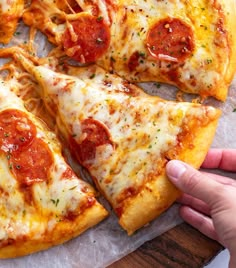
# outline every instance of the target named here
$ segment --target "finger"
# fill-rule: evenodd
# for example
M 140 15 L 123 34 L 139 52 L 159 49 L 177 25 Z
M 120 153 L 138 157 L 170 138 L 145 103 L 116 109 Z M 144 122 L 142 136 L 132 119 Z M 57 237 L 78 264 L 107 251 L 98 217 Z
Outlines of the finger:
M 204 202 L 198 199 L 186 194 L 183 194 L 177 201 L 183 205 L 190 207 L 199 212 L 208 216 L 210 215 L 210 209 L 208 205 Z
M 229 171 L 236 171 L 236 149 L 211 149 L 207 154 L 207 155 L 202 165 L 203 168 L 217 168 Z
M 184 220 L 185 221 L 191 225 L 205 235 L 214 240 L 218 240 L 218 237 L 213 224 L 212 219 L 198 212 L 187 206 L 182 206 L 180 209 L 180 215 Z
M 211 203 L 212 204 L 221 197 L 221 193 L 223 188 L 221 184 L 209 178 L 200 172 L 183 162 L 177 160 L 173 160 L 168 162 L 166 168 L 167 175 L 172 182 L 178 188 L 183 192 L 201 200 L 206 203 L 211 207 Z
M 206 173 L 208 172 L 201 171 L 201 173 L 205 176 L 206 176 L 211 179 L 216 181 L 224 185 L 228 185 L 231 186 L 236 187 L 236 180 L 226 177 L 211 173 Z

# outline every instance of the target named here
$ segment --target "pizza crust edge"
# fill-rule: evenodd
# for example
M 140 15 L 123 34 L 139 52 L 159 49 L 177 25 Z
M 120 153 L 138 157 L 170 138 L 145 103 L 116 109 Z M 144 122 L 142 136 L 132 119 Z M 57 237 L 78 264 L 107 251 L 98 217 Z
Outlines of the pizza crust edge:
M 226 0 L 222 0 L 223 3 L 225 7 L 225 16 L 229 37 L 230 50 L 229 64 L 228 68 L 226 72 L 225 79 L 226 84 L 229 86 L 232 81 L 236 71 L 236 36 L 235 32 L 236 26 L 236 18 L 235 20 L 236 14 L 236 4 L 235 0 L 228 1 Z
M 169 181 L 164 170 L 163 174 L 158 177 L 154 180 L 150 182 L 146 183 L 144 189 L 137 195 L 128 199 L 124 203 L 124 211 L 119 221 L 120 225 L 127 231 L 129 235 L 133 234 L 135 231 L 148 223 L 157 217 L 173 204 L 177 198 L 181 195 L 180 191 Z M 218 118 L 221 113 L 219 110 L 216 110 L 216 114 L 214 119 L 208 124 L 204 127 L 197 129 L 196 133 L 196 137 L 193 142 L 195 148 L 183 148 L 181 152 L 177 156 L 178 159 L 184 161 L 189 164 L 196 168 L 200 167 L 204 159 L 213 139 L 218 122 Z
M 108 214 L 106 210 L 97 201 L 93 206 L 86 209 L 82 214 L 78 215 L 76 219 L 65 221 L 58 222 L 54 229 L 51 231 L 47 231 L 44 237 L 36 240 L 30 240 L 29 237 L 21 239 L 17 239 L 10 245 L 4 247 L 0 249 L 0 259 L 14 258 L 23 256 L 40 251 L 48 249 L 54 246 L 59 245 L 79 235 L 90 227 L 94 226 L 104 219 Z

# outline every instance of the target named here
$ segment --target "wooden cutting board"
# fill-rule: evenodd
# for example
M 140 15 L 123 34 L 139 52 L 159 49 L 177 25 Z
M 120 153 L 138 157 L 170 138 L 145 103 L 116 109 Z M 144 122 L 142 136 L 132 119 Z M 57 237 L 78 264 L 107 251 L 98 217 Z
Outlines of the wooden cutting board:
M 201 268 L 205 265 L 223 249 L 221 245 L 205 236 L 187 224 L 183 223 L 162 235 L 152 240 L 147 242 L 134 252 L 120 260 L 109 266 L 109 268 L 154 268 Z

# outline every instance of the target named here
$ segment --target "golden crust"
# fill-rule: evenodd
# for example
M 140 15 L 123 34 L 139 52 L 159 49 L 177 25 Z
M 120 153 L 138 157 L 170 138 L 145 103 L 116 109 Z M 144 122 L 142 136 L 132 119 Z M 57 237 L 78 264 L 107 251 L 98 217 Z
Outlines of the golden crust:
M 130 235 L 138 229 L 157 217 L 163 212 L 180 196 L 180 192 L 175 187 L 168 179 L 165 173 L 163 173 L 154 180 L 146 184 L 143 190 L 139 194 L 124 201 L 124 206 L 123 213 L 120 219 L 119 223 L 128 233 Z M 193 167 L 198 168 L 200 167 L 211 144 L 212 139 L 213 139 L 218 122 L 218 119 L 221 113 L 219 110 L 215 110 L 214 119 L 210 123 L 203 127 L 196 129 L 195 138 L 192 142 L 193 147 L 183 147 L 179 152 L 176 158 L 185 162 L 192 165 Z
M 221 83 L 218 84 L 213 90 L 214 93 L 213 96 L 220 100 L 225 101 L 227 97 L 228 91 L 228 89 L 234 77 L 236 70 L 236 34 L 235 36 L 236 22 L 235 18 L 236 16 L 236 2 L 233 0 L 221 0 L 220 3 L 222 10 L 225 23 L 225 27 L 227 34 L 227 39 L 229 51 L 228 58 L 228 62 L 225 62 L 225 71 L 226 72 L 222 73 L 222 78 Z
M 230 48 L 230 52 L 229 65 L 227 71 L 226 70 L 225 81 L 226 85 L 230 84 L 233 78 L 236 71 L 236 37 L 235 33 L 236 25 L 236 4 L 235 0 L 221 0 L 222 4 L 224 7 L 224 11 L 228 33 L 228 40 Z
M 176 200 L 180 193 L 174 186 L 174 185 L 170 183 L 165 174 L 163 174 L 156 178 L 156 180 L 146 184 L 145 188 L 136 196 L 125 200 L 124 208 L 123 213 L 119 221 L 120 225 L 126 230 L 129 235 L 133 234 L 136 230 L 140 228 L 154 219 L 167 209 Z
M 30 254 L 39 251 L 44 250 L 49 248 L 63 243 L 77 236 L 89 228 L 95 225 L 105 218 L 108 214 L 106 210 L 97 202 L 93 206 L 87 209 L 80 215 L 72 221 L 62 221 L 58 223 L 51 233 L 48 231 L 47 235 L 43 238 L 36 240 L 30 240 L 30 238 L 22 240 L 15 240 L 13 244 L 4 247 L 0 249 L 0 258 L 4 259 L 9 258 L 13 258 L 22 256 Z

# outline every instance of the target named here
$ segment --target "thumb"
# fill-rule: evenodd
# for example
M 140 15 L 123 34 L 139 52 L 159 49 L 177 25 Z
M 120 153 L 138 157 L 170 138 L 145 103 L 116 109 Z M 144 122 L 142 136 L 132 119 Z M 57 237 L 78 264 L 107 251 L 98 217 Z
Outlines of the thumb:
M 221 185 L 217 182 L 209 178 L 201 173 L 197 170 L 183 162 L 177 160 L 173 160 L 167 163 L 166 169 L 167 175 L 174 185 L 183 192 L 203 201 L 210 205 L 212 201 L 218 200 L 218 195 Z

